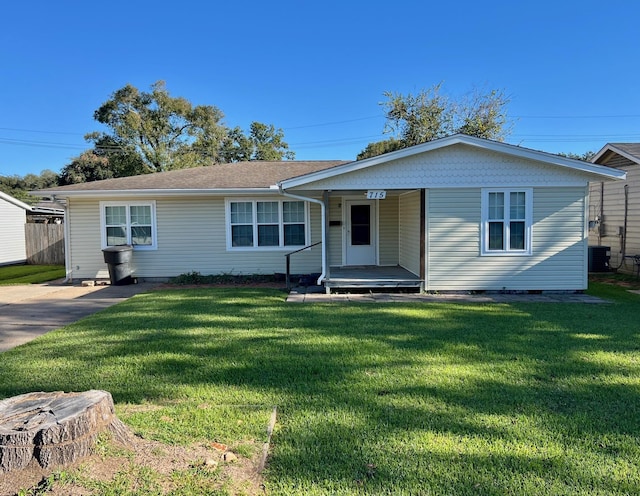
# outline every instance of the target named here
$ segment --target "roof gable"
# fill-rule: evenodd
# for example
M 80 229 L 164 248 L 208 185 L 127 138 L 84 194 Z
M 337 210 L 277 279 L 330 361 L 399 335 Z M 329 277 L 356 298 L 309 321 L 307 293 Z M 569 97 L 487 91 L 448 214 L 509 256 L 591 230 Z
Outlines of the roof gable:
M 364 176 L 364 171 L 374 168 L 383 168 L 392 164 L 405 164 L 408 168 L 413 161 L 415 167 L 420 163 L 450 152 L 453 148 L 464 148 L 471 157 L 459 159 L 467 161 L 466 167 L 454 173 L 469 175 L 469 165 L 474 164 L 473 156 L 484 157 L 491 156 L 494 162 L 507 162 L 526 164 L 524 168 L 533 166 L 546 168 L 546 172 L 556 172 L 556 177 L 549 175 L 548 180 L 554 181 L 558 179 L 557 174 L 575 177 L 580 176 L 583 181 L 589 175 L 592 179 L 599 178 L 622 179 L 626 175 L 622 172 L 606 167 L 547 153 L 489 140 L 458 134 L 371 158 L 349 163 L 326 170 L 312 173 L 302 177 L 284 180 L 279 184 L 283 189 L 309 187 L 330 187 L 328 180 L 339 176 L 352 175 Z M 466 177 L 466 183 L 470 183 L 472 178 Z M 411 187 L 398 184 L 393 187 Z M 416 170 L 416 175 L 421 172 Z
M 613 167 L 618 167 L 635 164 L 640 165 L 640 143 L 608 143 L 593 157 L 592 162 Z

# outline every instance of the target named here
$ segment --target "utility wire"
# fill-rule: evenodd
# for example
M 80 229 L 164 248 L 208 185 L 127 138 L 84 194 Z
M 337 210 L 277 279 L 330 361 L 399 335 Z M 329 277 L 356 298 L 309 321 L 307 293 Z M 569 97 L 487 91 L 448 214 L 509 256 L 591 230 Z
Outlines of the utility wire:
M 640 139 L 640 134 L 618 134 L 596 135 L 530 135 L 512 134 L 507 137 L 508 141 L 518 140 L 529 143 L 538 142 L 557 142 L 574 143 L 598 141 L 616 142 L 627 141 L 633 142 Z M 374 135 L 335 139 L 288 143 L 290 150 L 302 148 L 320 148 L 360 143 L 365 144 L 373 140 L 387 139 L 388 135 L 380 134 Z M 9 145 L 42 148 L 77 150 L 81 151 L 91 149 L 90 144 L 84 145 L 67 143 L 27 140 L 0 137 L 0 145 Z M 114 146 L 98 147 L 98 150 L 106 152 L 121 152 L 121 148 Z
M 584 142 L 600 140 L 606 141 L 617 140 L 640 140 L 640 134 L 628 133 L 626 134 L 598 134 L 588 135 L 584 134 L 568 135 L 522 134 L 512 134 L 507 138 L 531 142 Z M 377 135 L 364 136 L 293 143 L 289 144 L 290 148 L 304 148 L 334 146 L 348 144 L 366 143 L 370 140 L 379 139 L 385 139 L 386 135 L 381 133 Z M 77 150 L 87 150 L 87 144 L 80 144 L 56 142 L 0 137 L 0 144 L 46 148 L 53 148 Z M 640 118 L 639 114 L 629 114 L 627 115 L 517 115 L 512 117 L 518 119 L 581 119 Z M 286 130 L 293 130 L 332 126 L 347 123 L 383 118 L 383 115 L 371 115 L 351 119 L 287 127 L 281 129 Z M 71 132 L 0 127 L 0 131 L 59 135 L 76 136 L 84 136 L 84 134 Z M 100 147 L 105 151 L 119 151 L 119 147 Z
M 519 119 L 605 119 L 613 118 L 617 119 L 624 118 L 640 118 L 640 114 L 629 114 L 625 115 L 512 115 L 508 117 Z M 325 122 L 283 127 L 281 129 L 284 131 L 328 126 L 374 119 L 384 118 L 384 115 L 380 114 L 336 121 Z M 85 133 L 60 131 L 42 130 L 29 129 L 6 127 L 0 127 L 0 131 L 51 134 L 78 136 L 84 137 Z

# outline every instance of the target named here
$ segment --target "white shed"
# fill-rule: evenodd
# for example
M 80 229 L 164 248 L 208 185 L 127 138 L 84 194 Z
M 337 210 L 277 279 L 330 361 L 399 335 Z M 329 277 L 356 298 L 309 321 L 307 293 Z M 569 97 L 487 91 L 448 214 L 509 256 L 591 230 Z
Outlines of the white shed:
M 25 203 L 7 194 L 0 192 L 0 265 L 7 265 L 27 262 L 25 234 L 26 214 L 32 208 Z

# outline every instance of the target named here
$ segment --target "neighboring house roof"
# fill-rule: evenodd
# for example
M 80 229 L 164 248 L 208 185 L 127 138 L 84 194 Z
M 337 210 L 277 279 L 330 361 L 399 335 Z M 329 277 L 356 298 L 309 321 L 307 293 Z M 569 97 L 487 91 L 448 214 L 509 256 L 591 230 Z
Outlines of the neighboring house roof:
M 350 163 L 330 169 L 318 171 L 299 178 L 288 178 L 280 182 L 279 186 L 285 189 L 301 186 L 312 182 L 363 169 L 384 163 L 451 146 L 460 144 L 519 158 L 532 160 L 591 174 L 608 177 L 612 179 L 624 179 L 626 173 L 612 168 L 572 159 L 557 155 L 490 140 L 478 138 L 462 134 L 454 135 L 374 157 Z
M 64 216 L 64 205 L 60 202 L 49 200 L 42 200 L 32 207 L 32 212 L 35 214 L 40 214 L 44 216 Z
M 225 190 L 268 189 L 284 179 L 300 176 L 346 163 L 345 161 L 258 161 L 221 164 L 142 175 L 88 182 L 46 189 L 38 193 L 59 196 L 80 196 L 84 194 L 111 193 L 167 191 L 186 192 Z
M 640 143 L 607 143 L 593 158 L 591 162 L 601 164 L 607 163 L 605 164 L 612 166 L 616 166 L 614 163 L 609 163 L 615 154 L 619 155 L 632 162 L 640 165 Z M 629 165 L 629 164 L 622 163 L 617 166 L 623 165 Z

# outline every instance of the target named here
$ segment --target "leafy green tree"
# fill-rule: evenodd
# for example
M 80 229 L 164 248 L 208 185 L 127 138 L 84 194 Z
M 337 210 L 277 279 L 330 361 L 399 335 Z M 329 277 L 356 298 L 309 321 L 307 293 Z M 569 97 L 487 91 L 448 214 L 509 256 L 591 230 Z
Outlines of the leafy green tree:
M 123 177 L 142 174 L 152 172 L 144 163 L 141 156 L 132 148 L 123 148 L 110 136 L 102 135 L 94 141 L 94 147 L 92 151 L 96 156 L 108 159 L 108 167 L 111 171 L 112 177 Z
M 357 155 L 357 159 L 360 160 L 367 158 L 376 156 L 398 150 L 404 147 L 401 141 L 394 138 L 389 138 L 389 139 L 377 142 L 369 143 L 365 149 Z
M 170 96 L 162 80 L 152 84 L 150 92 L 142 92 L 129 84 L 118 90 L 94 113 L 94 119 L 109 128 L 109 133 L 91 133 L 85 137 L 106 155 L 117 152 L 123 157 L 138 156 L 148 172 L 157 172 L 206 165 L 219 161 L 219 151 L 227 133 L 226 127 L 220 123 L 224 115 L 217 107 L 204 105 L 193 106 L 186 98 Z M 133 164 L 132 169 L 136 168 L 138 164 Z M 107 149 L 103 143 L 109 144 Z
M 578 154 L 570 152 L 568 153 L 558 153 L 559 155 L 564 156 L 568 158 L 585 161 L 586 162 L 591 162 L 591 161 L 596 154 L 596 152 L 592 151 L 587 151 L 582 154 Z
M 242 130 L 238 127 L 229 130 L 228 135 L 221 152 L 222 159 L 226 162 L 233 162 L 257 160 L 268 161 L 291 160 L 295 158 L 295 153 L 289 150 L 289 146 L 284 140 L 284 134 L 282 129 L 277 129 L 272 125 L 268 125 L 257 122 L 252 122 L 250 126 L 249 134 L 245 135 Z
M 64 185 L 88 182 L 105 179 L 110 179 L 116 176 L 108 158 L 105 156 L 101 156 L 92 150 L 87 150 L 74 159 L 61 170 L 59 184 Z
M 488 94 L 483 94 L 475 90 L 464 98 L 457 106 L 454 115 L 454 132 L 461 133 L 481 138 L 503 141 L 512 128 L 509 124 L 505 109 L 509 101 L 502 91 L 492 90 Z
M 36 204 L 40 198 L 29 194 L 30 191 L 56 186 L 58 183 L 58 175 L 52 171 L 47 169 L 42 171 L 39 175 L 35 174 L 28 174 L 23 177 L 17 175 L 9 176 L 0 176 L 0 191 L 10 195 L 28 204 Z
M 47 188 L 58 185 L 58 174 L 51 170 L 45 168 L 39 175 L 35 174 L 28 174 L 23 177 L 22 182 L 25 189 L 30 191 Z
M 447 135 L 450 131 L 453 120 L 453 111 L 447 98 L 440 94 L 441 83 L 429 89 L 420 91 L 417 95 L 386 92 L 384 94 L 388 101 L 382 103 L 387 120 L 385 126 L 384 133 L 394 133 L 404 147 L 411 146 L 433 140 Z
M 295 156 L 285 141 L 283 131 L 271 125 L 253 122 L 247 135 L 238 127 L 230 129 L 222 124 L 223 114 L 217 107 L 204 105 L 194 106 L 184 98 L 170 96 L 161 80 L 152 85 L 150 92 L 142 92 L 129 84 L 115 92 L 94 114 L 94 119 L 108 127 L 109 132 L 96 132 L 88 134 L 84 137 L 94 145 L 91 154 L 83 154 L 65 168 L 64 181 L 96 180 L 102 178 L 127 176 L 207 165 L 215 163 L 251 160 L 274 160 L 291 159 Z
M 358 155 L 358 159 L 366 158 L 441 138 L 456 133 L 462 133 L 478 137 L 503 141 L 509 130 L 506 108 L 509 100 L 501 90 L 495 90 L 485 93 L 475 90 L 458 101 L 453 100 L 441 93 L 442 82 L 430 88 L 417 93 L 404 95 L 400 93 L 385 92 L 386 101 L 381 104 L 384 109 L 386 120 L 383 132 L 394 134 L 392 139 L 370 144 Z

